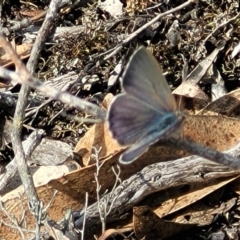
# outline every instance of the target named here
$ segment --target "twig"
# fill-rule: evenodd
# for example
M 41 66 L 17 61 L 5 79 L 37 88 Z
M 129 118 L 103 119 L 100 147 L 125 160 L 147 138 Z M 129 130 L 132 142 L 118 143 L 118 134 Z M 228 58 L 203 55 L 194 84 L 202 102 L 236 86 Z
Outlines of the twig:
M 39 239 L 39 233 L 40 231 L 39 224 L 46 216 L 42 214 L 42 206 L 37 194 L 33 181 L 32 177 L 27 166 L 26 160 L 22 144 L 20 139 L 21 135 L 22 127 L 25 115 L 25 111 L 28 97 L 30 89 L 27 85 L 23 85 L 20 92 L 19 97 L 17 104 L 13 121 L 12 142 L 19 173 L 21 180 L 25 190 L 25 193 L 28 199 L 29 210 L 30 210 L 37 220 L 36 227 L 36 239 Z M 52 0 L 50 4 L 49 9 L 47 12 L 46 17 L 37 37 L 35 42 L 27 65 L 27 70 L 22 62 L 18 57 L 15 51 L 11 48 L 9 48 L 9 42 L 7 47 L 14 55 L 16 69 L 16 72 L 19 74 L 20 78 L 25 78 L 29 79 L 29 74 L 28 69 L 32 74 L 35 71 L 36 65 L 40 56 L 40 52 L 49 33 L 51 26 L 59 8 L 61 0 L 56 1 Z M 2 42 L 6 43 L 5 39 L 1 37 Z
M 99 213 L 100 220 L 102 224 L 102 234 L 105 230 L 105 218 L 102 207 L 100 201 L 100 194 L 101 186 L 98 179 L 99 173 L 101 167 L 104 163 L 103 161 L 100 166 L 99 163 L 99 155 L 98 157 L 100 150 L 101 152 L 101 147 L 98 151 L 94 146 L 93 149 L 95 151 L 94 155 L 96 163 L 96 173 L 94 173 L 96 184 L 97 185 L 96 187 L 97 201 Z
M 232 156 L 228 154 L 217 151 L 201 145 L 189 139 L 177 139 L 173 137 L 174 138 L 168 138 L 161 142 L 161 143 L 165 145 L 169 145 L 175 148 L 177 147 L 178 148 L 182 150 L 185 150 L 192 154 L 205 158 L 223 165 L 231 167 L 231 168 L 240 170 L 240 159 L 234 155 Z
M 6 41 L 4 37 L 0 35 L 0 44 L 9 55 L 15 64 L 19 71 L 15 72 L 0 67 L 0 77 L 16 81 L 24 85 L 25 84 L 39 91 L 43 94 L 48 97 L 62 102 L 79 110 L 84 111 L 88 113 L 93 116 L 97 117 L 98 122 L 104 121 L 106 116 L 106 112 L 96 105 L 71 95 L 70 93 L 61 92 L 50 86 L 45 84 L 40 81 L 33 78 L 29 73 L 21 61 L 9 42 Z
M 86 221 L 86 214 L 84 214 L 83 219 L 83 223 L 81 231 L 80 229 L 81 236 L 81 240 L 84 240 L 85 227 Z M 88 194 L 86 191 L 85 197 L 85 201 L 84 212 L 86 212 L 88 205 Z
M 214 29 L 203 41 L 203 45 L 204 44 L 208 41 L 208 39 L 214 35 L 218 30 L 228 24 L 232 21 L 233 21 L 239 17 L 240 15 L 240 14 L 239 12 L 236 16 L 221 24 Z
M 101 201 L 100 194 L 101 184 L 100 186 L 99 180 L 98 178 L 100 169 L 104 162 L 101 163 L 101 165 L 99 165 L 99 152 L 101 151 L 101 147 L 98 151 L 94 146 L 93 149 L 95 152 L 94 156 L 96 161 L 96 169 L 95 178 L 97 186 L 96 188 L 97 196 L 97 200 L 99 215 L 102 226 L 102 233 L 104 233 L 106 229 L 107 216 L 109 215 L 111 211 L 117 197 L 118 196 L 114 196 L 114 198 L 111 193 L 113 193 L 119 183 L 121 183 L 121 179 L 119 178 L 121 171 L 119 167 L 120 166 L 117 166 L 118 170 L 118 174 L 112 166 L 112 171 L 113 171 L 116 177 L 116 179 L 114 185 L 110 194 L 105 194 L 107 193 L 103 194 L 106 195 L 106 198 L 104 198 L 104 201 Z M 86 215 L 85 213 L 84 217 Z
M 197 0 L 189 0 L 184 3 L 170 10 L 163 13 L 159 14 L 154 18 L 138 29 L 134 32 L 129 35 L 122 43 L 115 47 L 111 53 L 104 58 L 104 61 L 108 60 L 110 58 L 115 55 L 122 49 L 123 45 L 127 44 L 129 42 L 139 35 L 139 34 L 147 28 L 149 27 L 163 17 L 170 14 L 178 11 L 188 6 L 192 3 L 196 1 Z

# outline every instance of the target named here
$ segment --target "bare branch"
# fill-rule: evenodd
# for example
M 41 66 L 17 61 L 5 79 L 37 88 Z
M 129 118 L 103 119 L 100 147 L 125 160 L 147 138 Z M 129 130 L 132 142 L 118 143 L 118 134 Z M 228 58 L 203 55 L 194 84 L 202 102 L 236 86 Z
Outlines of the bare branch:
M 152 193 L 169 188 L 191 183 L 205 182 L 222 177 L 237 176 L 239 171 L 234 170 L 228 166 L 219 165 L 203 158 L 196 156 L 190 156 L 185 158 L 164 162 L 156 163 L 148 166 L 124 181 L 112 192 L 103 196 L 100 200 L 100 203 L 97 202 L 88 207 L 87 211 L 83 213 L 82 211 L 75 213 L 76 219 L 77 219 L 75 223 L 76 227 L 81 227 L 83 220 L 83 214 L 86 214 L 87 223 L 87 227 L 90 228 L 94 225 L 100 223 L 99 204 L 104 204 L 107 198 L 109 202 L 114 201 L 114 205 L 112 207 L 107 219 L 107 222 L 111 222 L 119 219 L 125 212 L 129 210 L 144 198 Z M 235 156 L 240 156 L 240 143 L 227 151 L 225 153 Z
M 60 101 L 79 110 L 87 112 L 89 114 L 98 118 L 97 121 L 100 122 L 104 121 L 106 116 L 106 112 L 97 106 L 89 102 L 76 97 L 68 93 L 61 92 L 50 86 L 45 84 L 31 76 L 22 62 L 18 57 L 15 51 L 12 47 L 10 43 L 6 41 L 4 37 L 0 35 L 0 44 L 9 55 L 16 66 L 17 71 L 15 72 L 10 71 L 1 67 L 0 68 L 0 77 L 19 82 L 20 83 L 31 87 L 37 90 L 47 97 Z

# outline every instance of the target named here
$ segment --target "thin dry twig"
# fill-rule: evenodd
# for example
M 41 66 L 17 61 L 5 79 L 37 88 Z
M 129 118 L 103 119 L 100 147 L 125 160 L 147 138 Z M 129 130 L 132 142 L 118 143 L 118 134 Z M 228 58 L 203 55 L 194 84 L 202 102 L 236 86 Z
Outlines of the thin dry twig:
M 237 15 L 225 22 L 221 24 L 214 29 L 214 31 L 213 31 L 204 39 L 202 44 L 204 45 L 208 40 L 209 39 L 221 28 L 233 21 L 237 19 L 240 15 L 240 13 L 237 14 Z
M 4 37 L 0 35 L 0 44 L 9 55 L 17 68 L 17 72 L 10 71 L 0 66 L 0 77 L 16 81 L 24 85 L 25 84 L 37 90 L 49 98 L 54 99 L 73 107 L 81 111 L 84 111 L 93 116 L 97 117 L 96 121 L 100 122 L 104 121 L 106 116 L 106 112 L 96 105 L 71 95 L 71 94 L 65 92 L 61 92 L 50 86 L 45 84 L 40 81 L 33 78 L 29 73 L 24 65 L 21 61 L 9 42 L 6 41 Z
M 163 17 L 170 14 L 178 11 L 186 7 L 195 2 L 197 1 L 195 0 L 189 0 L 184 3 L 170 10 L 163 13 L 159 14 L 154 18 L 150 21 L 145 24 L 134 32 L 129 35 L 123 42 L 115 47 L 116 48 L 111 49 L 112 52 L 104 58 L 104 62 L 105 61 L 109 59 L 115 55 L 121 50 L 123 46 L 131 41 L 136 37 L 143 31 L 147 28 L 149 27 Z M 104 54 L 106 54 L 105 52 Z
M 84 240 L 85 227 L 86 221 L 86 214 L 84 214 L 83 218 L 83 222 L 82 229 L 78 231 L 81 233 L 81 240 Z M 84 211 L 86 211 L 88 206 L 88 194 L 86 191 L 85 198 L 85 202 Z
M 111 193 L 113 193 L 119 183 L 121 183 L 121 179 L 119 178 L 121 171 L 119 167 L 120 166 L 117 166 L 118 170 L 118 174 L 112 166 L 112 171 L 113 171 L 116 177 L 116 179 L 112 190 L 110 193 L 110 194 L 105 193 L 103 194 L 107 196 L 103 201 L 99 200 L 101 199 L 100 194 L 101 186 L 98 179 L 100 170 L 102 165 L 105 163 L 103 161 L 100 165 L 99 162 L 99 152 L 101 151 L 101 147 L 98 151 L 94 146 L 93 148 L 94 152 L 94 157 L 96 161 L 96 173 L 94 174 L 96 183 L 97 185 L 96 189 L 97 195 L 97 199 L 99 215 L 102 226 L 102 232 L 103 234 L 106 230 L 107 215 L 108 216 L 109 215 L 117 197 L 118 196 L 112 197 Z
M 27 105 L 27 101 L 30 89 L 27 85 L 23 85 L 21 89 L 15 112 L 13 121 L 12 142 L 16 160 L 20 177 L 25 190 L 25 193 L 28 199 L 28 203 L 29 209 L 34 216 L 37 220 L 36 225 L 36 239 L 40 239 L 39 238 L 40 229 L 39 224 L 46 219 L 46 214 L 43 214 L 42 209 L 42 205 L 38 198 L 36 190 L 34 186 L 33 180 L 28 168 L 26 161 L 25 155 L 21 141 L 21 134 L 23 123 L 25 116 L 25 110 Z M 38 60 L 40 56 L 40 51 L 42 48 L 51 28 L 53 21 L 57 14 L 61 1 L 62 0 L 56 1 L 52 0 L 49 7 L 46 17 L 37 37 L 35 42 L 26 68 L 13 49 L 9 48 L 9 42 L 7 47 L 14 55 L 16 71 L 19 74 L 20 78 L 29 78 L 29 74 L 28 70 L 32 73 L 34 73 Z M 1 38 L 3 42 L 7 43 L 3 37 Z

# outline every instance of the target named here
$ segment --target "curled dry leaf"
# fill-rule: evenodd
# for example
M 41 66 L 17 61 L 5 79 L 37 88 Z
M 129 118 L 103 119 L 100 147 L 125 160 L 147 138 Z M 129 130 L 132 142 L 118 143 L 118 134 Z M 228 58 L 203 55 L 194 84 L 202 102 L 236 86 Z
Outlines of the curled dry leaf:
M 139 207 L 134 207 L 133 210 L 133 223 L 135 232 L 138 239 L 145 239 L 146 235 L 148 239 L 159 239 L 159 236 L 161 236 L 161 239 L 164 239 L 174 235 L 182 231 L 184 231 L 190 228 L 191 227 L 196 226 L 195 224 L 191 225 L 189 223 L 189 225 L 173 222 L 163 220 L 156 215 L 151 209 L 146 206 L 141 206 Z
M 227 94 L 211 103 L 205 107 L 200 111 L 199 111 L 197 115 L 201 115 L 212 116 L 212 115 L 217 116 L 222 115 L 235 117 L 235 115 L 234 111 L 240 104 L 240 89 L 237 89 Z
M 28 43 L 24 43 L 21 45 L 16 45 L 15 49 L 17 53 L 21 59 L 25 59 L 30 56 L 31 48 L 32 48 L 32 44 Z M 12 65 L 13 63 L 11 59 L 8 54 L 5 53 L 5 54 L 0 57 L 0 64 L 2 67 L 6 67 Z
M 182 83 L 182 84 L 173 91 L 173 94 L 181 95 L 186 97 L 195 98 L 206 100 L 208 100 L 207 96 L 201 89 L 198 85 L 198 84 L 206 73 L 215 60 L 217 56 L 221 49 L 222 48 L 216 48 L 213 52 L 198 64 L 196 68 L 192 71 Z

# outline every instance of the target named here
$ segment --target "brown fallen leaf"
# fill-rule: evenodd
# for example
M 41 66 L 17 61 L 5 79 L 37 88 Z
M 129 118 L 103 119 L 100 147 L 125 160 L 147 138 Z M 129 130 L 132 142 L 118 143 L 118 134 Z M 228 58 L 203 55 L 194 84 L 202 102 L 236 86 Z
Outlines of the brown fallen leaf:
M 96 124 L 92 127 L 90 129 L 85 135 L 77 144 L 74 150 L 74 152 L 80 155 L 82 159 L 84 165 L 87 166 L 93 163 L 94 159 L 91 159 L 92 150 L 92 146 L 95 146 L 99 150 L 101 146 L 100 157 L 101 158 L 106 158 L 120 151 L 126 147 L 121 146 L 113 139 L 109 133 L 109 131 L 105 123 L 99 123 L 97 124 Z
M 29 57 L 31 50 L 33 44 L 29 43 L 24 43 L 21 45 L 17 45 L 16 44 L 15 49 L 17 53 L 21 59 L 27 59 L 25 58 Z M 12 65 L 13 63 L 11 59 L 8 54 L 5 53 L 5 54 L 0 57 L 0 66 L 5 67 Z
M 193 184 L 187 193 L 183 193 L 176 190 L 176 189 L 172 191 L 170 190 L 168 194 L 169 198 L 164 201 L 162 201 L 160 205 L 158 207 L 154 207 L 153 209 L 154 213 L 158 215 L 159 217 L 163 217 L 168 215 L 185 208 L 186 207 L 202 199 L 216 190 L 235 180 L 239 178 L 239 176 L 236 176 L 228 178 L 222 179 L 222 181 L 218 180 L 214 180 L 208 183 Z M 197 222 L 193 222 L 191 223 L 195 223 Z
M 98 239 L 99 240 L 104 240 L 111 236 L 120 235 L 124 238 L 126 239 L 126 237 L 122 232 L 121 230 L 115 229 L 109 229 L 105 231 Z
M 183 134 L 184 136 L 192 139 L 196 142 L 201 144 L 218 150 L 223 151 L 235 145 L 239 141 L 240 137 L 240 130 L 239 120 L 234 118 L 230 118 L 219 116 L 188 116 L 184 125 Z
M 199 111 L 197 115 L 216 116 L 220 115 L 236 117 L 236 115 L 234 111 L 240 104 L 240 89 L 238 89 L 236 90 L 231 92 L 227 94 L 213 102 L 208 105 L 200 111 Z
M 137 207 L 133 207 L 133 222 L 135 233 L 138 239 L 144 239 L 149 240 L 156 239 L 164 239 L 168 237 L 172 236 L 182 231 L 184 231 L 194 226 L 196 226 L 195 224 L 191 225 L 192 224 L 184 224 L 168 221 L 163 220 L 160 218 L 146 206 L 141 206 Z
M 208 100 L 208 96 L 204 93 L 198 85 L 197 85 L 203 77 L 207 72 L 210 66 L 212 65 L 216 58 L 218 54 L 222 48 L 215 48 L 213 52 L 198 64 L 194 70 L 192 71 L 182 83 L 182 84 L 173 91 L 173 94 L 193 98 L 197 98 L 205 100 Z

